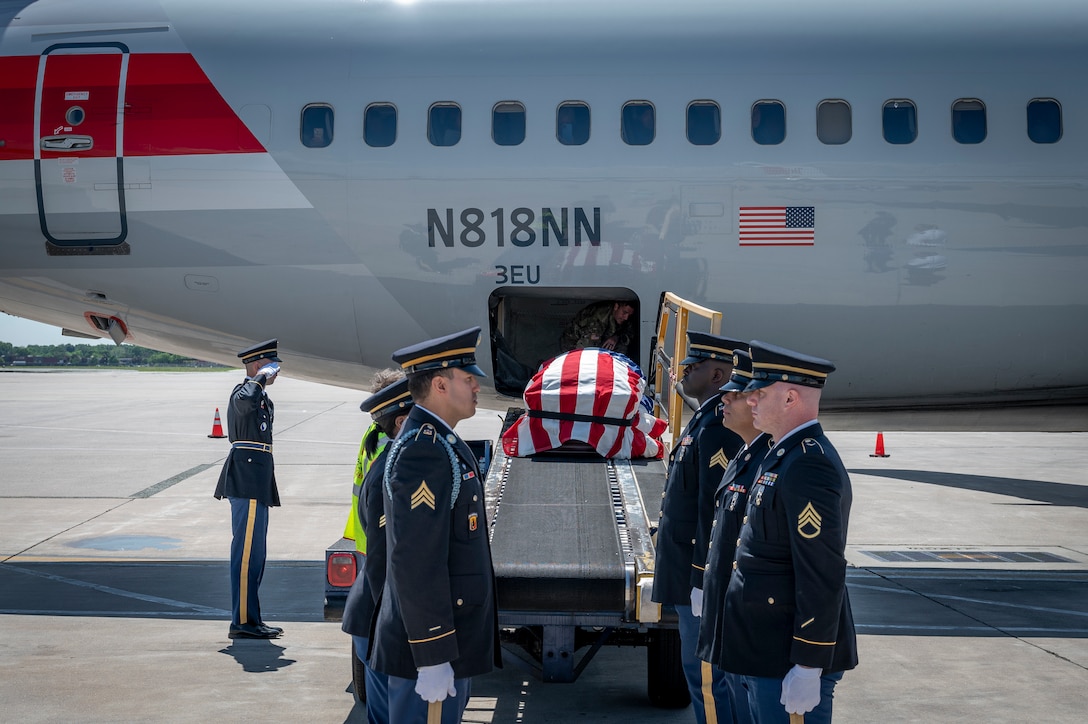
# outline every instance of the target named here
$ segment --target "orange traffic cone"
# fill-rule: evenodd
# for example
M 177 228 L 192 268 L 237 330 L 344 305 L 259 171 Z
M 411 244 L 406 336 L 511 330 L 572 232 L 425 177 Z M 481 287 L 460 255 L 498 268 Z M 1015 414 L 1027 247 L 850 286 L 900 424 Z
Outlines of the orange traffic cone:
M 882 431 L 877 433 L 875 451 L 870 457 L 882 457 L 880 458 L 890 457 L 890 455 L 885 453 L 884 439 Z
M 223 431 L 219 410 L 216 407 L 211 435 L 210 433 L 208 436 L 210 438 L 225 438 L 226 436 Z

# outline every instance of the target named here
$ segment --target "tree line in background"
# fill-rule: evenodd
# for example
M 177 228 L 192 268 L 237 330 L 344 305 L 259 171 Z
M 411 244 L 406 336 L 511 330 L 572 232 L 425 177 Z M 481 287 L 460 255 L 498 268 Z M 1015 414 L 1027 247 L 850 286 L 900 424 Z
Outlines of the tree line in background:
M 111 367 L 223 367 L 219 365 L 169 353 L 160 352 L 132 345 L 103 345 L 75 344 L 17 346 L 6 342 L 0 342 L 0 366 L 7 367 L 34 366 Z

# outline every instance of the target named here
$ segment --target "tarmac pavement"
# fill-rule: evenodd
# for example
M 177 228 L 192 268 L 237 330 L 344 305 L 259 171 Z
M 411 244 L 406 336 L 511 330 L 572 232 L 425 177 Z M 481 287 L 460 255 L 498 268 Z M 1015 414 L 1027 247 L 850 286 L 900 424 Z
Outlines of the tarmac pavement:
M 354 722 L 366 720 L 350 693 L 350 641 L 337 624 L 322 621 L 323 551 L 342 534 L 348 510 L 354 460 L 368 417 L 359 411 L 360 392 L 281 378 L 269 391 L 276 404 L 275 453 L 283 507 L 271 511 L 266 575 L 261 591 L 264 616 L 287 631 L 274 641 L 228 640 L 230 506 L 211 497 L 229 442 L 208 437 L 215 407 L 222 411 L 239 372 L 36 371 L 0 372 L 0 721 L 41 722 L 201 721 Z M 1088 417 L 1082 407 L 920 416 L 836 413 L 822 418 L 851 473 L 854 495 L 850 534 L 848 583 L 859 635 L 861 666 L 846 674 L 836 693 L 836 722 L 1082 722 L 1088 702 L 1088 532 Z M 541 684 L 515 663 L 476 680 L 466 722 L 691 722 L 691 711 L 654 709 L 646 701 L 646 667 L 643 649 L 605 647 L 574 684 Z M 466 439 L 496 436 L 507 401 L 484 394 L 478 415 L 457 428 Z M 873 458 L 875 431 L 882 430 L 889 458 Z

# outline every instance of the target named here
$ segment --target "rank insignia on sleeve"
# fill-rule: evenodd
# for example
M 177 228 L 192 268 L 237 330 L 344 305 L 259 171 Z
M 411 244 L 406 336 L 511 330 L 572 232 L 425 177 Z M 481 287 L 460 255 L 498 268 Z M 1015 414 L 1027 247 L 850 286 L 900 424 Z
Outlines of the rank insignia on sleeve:
M 411 498 L 411 508 L 413 510 L 423 504 L 427 505 L 430 509 L 435 510 L 435 497 L 433 493 L 427 485 L 426 481 L 422 481 L 421 484 L 413 494 Z
M 384 514 L 380 516 L 379 521 L 379 526 L 380 528 L 385 527 L 386 523 L 386 517 Z
M 719 449 L 710 459 L 710 467 L 719 466 L 724 469 L 728 467 L 729 459 L 727 455 L 725 454 L 723 449 Z
M 477 530 L 478 526 L 478 515 L 475 513 L 471 513 L 468 518 L 468 523 L 469 531 L 473 532 Z
M 817 537 L 821 533 L 822 518 L 816 511 L 810 501 L 799 515 L 797 528 L 798 532 L 803 538 L 810 539 Z

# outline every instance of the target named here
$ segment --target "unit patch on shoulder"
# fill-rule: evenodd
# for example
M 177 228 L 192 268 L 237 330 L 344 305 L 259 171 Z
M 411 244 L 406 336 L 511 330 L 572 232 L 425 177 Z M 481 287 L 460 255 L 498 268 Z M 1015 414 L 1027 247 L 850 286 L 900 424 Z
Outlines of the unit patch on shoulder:
M 729 459 L 727 455 L 725 454 L 723 449 L 720 449 L 710 457 L 710 467 L 719 466 L 724 469 L 728 467 Z
M 822 518 L 816 511 L 810 501 L 799 515 L 797 528 L 798 532 L 803 538 L 810 539 L 817 537 L 821 533 Z
M 436 503 L 434 494 L 429 488 L 425 480 L 424 480 L 411 497 L 411 508 L 413 510 L 423 504 L 427 505 L 431 510 L 435 510 Z

